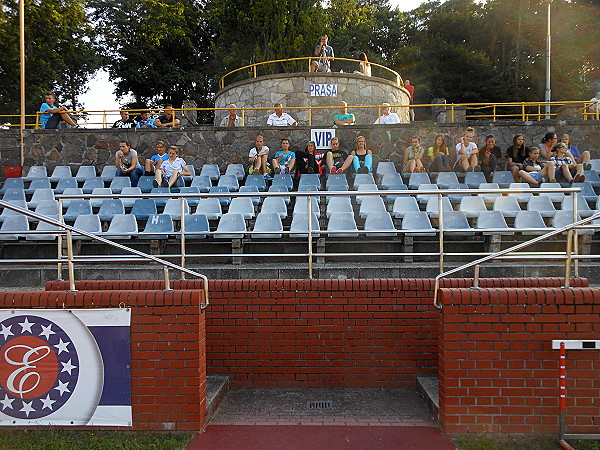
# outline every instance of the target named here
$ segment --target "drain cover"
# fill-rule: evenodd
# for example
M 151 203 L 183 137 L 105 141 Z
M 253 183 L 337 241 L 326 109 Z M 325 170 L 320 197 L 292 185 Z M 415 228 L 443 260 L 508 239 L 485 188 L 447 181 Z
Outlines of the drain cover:
M 327 409 L 332 409 L 332 401 L 312 401 L 308 402 L 307 407 L 309 409 L 316 409 L 320 410 Z

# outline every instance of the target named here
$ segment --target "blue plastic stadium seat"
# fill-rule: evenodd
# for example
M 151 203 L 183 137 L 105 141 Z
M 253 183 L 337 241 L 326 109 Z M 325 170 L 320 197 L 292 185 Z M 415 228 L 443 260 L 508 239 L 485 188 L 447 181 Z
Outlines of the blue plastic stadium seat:
M 353 186 L 355 190 L 360 186 L 366 184 L 370 184 L 374 185 L 376 184 L 373 176 L 371 173 L 357 173 L 353 181 Z
M 459 184 L 459 181 L 455 172 L 439 172 L 436 181 L 436 183 L 440 189 L 448 189 L 452 185 Z
M 287 218 L 287 207 L 283 198 L 277 197 L 267 197 L 263 202 L 261 209 L 261 212 L 270 213 L 276 213 L 283 219 Z M 231 205 L 230 208 L 231 211 Z
M 141 198 L 142 192 L 140 188 L 138 187 L 125 187 L 121 192 L 122 195 L 134 195 L 137 197 L 135 198 L 121 198 L 121 202 L 122 201 L 125 208 L 131 208 L 137 198 Z
M 353 208 L 350 197 L 342 196 L 336 196 L 331 198 L 331 200 L 327 203 L 326 214 L 327 218 L 330 218 L 333 213 L 340 212 L 346 212 L 353 213 Z M 306 206 L 308 203 L 306 201 Z
M 589 183 L 595 188 L 600 187 L 600 177 L 597 171 L 593 170 L 587 170 L 583 172 L 586 178 L 585 181 Z
M 65 214 L 64 213 L 63 219 L 67 222 L 74 222 L 79 216 L 86 215 L 92 215 L 92 207 L 89 201 L 84 199 L 73 199 L 70 203 Z
M 565 211 L 561 210 L 557 211 L 552 220 L 552 228 L 561 228 L 573 223 L 574 223 L 573 212 L 572 210 L 567 210 Z M 593 235 L 595 230 L 591 229 L 579 229 L 578 232 L 579 235 Z M 582 220 L 578 214 L 576 221 Z M 564 232 L 563 235 L 568 233 Z
M 230 192 L 228 187 L 226 186 L 214 186 L 210 188 L 209 193 L 228 193 Z M 229 205 L 231 201 L 231 197 L 226 196 L 228 197 L 222 196 L 224 197 L 218 197 L 218 201 L 222 204 L 221 205 L 225 206 Z
M 217 220 L 223 215 L 222 212 L 221 204 L 217 198 L 201 198 L 198 204 L 196 209 L 195 214 L 202 214 L 206 216 L 210 220 Z
M 538 211 L 542 217 L 552 217 L 556 214 L 556 210 L 552 201 L 548 196 L 532 196 L 529 201 L 527 205 L 527 211 Z
M 372 212 L 367 214 L 364 227 L 364 231 L 391 231 L 388 233 L 382 233 L 370 234 L 370 237 L 376 238 L 381 237 L 397 236 L 397 233 L 394 226 L 393 221 L 390 215 L 386 210 L 381 212 Z
M 328 233 L 328 238 L 347 237 L 354 237 L 358 236 L 358 231 L 354 217 L 354 214 L 349 212 L 333 212 L 329 218 L 327 226 L 327 231 L 332 233 Z
M 290 228 L 290 238 L 307 238 L 309 229 L 308 224 L 308 216 L 307 212 L 298 212 L 293 215 L 292 222 Z M 311 218 L 311 230 L 314 232 L 313 237 L 319 237 L 320 227 L 318 217 L 315 213 L 312 213 Z
M 112 195 L 112 190 L 109 188 L 100 187 L 98 188 L 94 188 L 92 192 L 92 196 L 107 195 Z M 106 197 L 100 197 L 96 198 L 91 196 L 89 200 L 92 208 L 99 208 L 102 204 Z M 63 204 L 68 207 L 69 203 L 73 200 L 63 200 Z
M 424 184 L 431 184 L 431 181 L 428 173 L 423 172 L 421 173 L 411 173 L 409 179 L 409 184 L 408 182 L 409 189 L 418 189 L 419 185 Z
M 315 173 L 311 174 L 302 174 L 300 178 L 299 185 L 300 186 L 312 185 L 316 186 L 320 188 L 321 184 L 320 175 Z
M 590 208 L 585 198 L 580 194 L 578 194 L 577 199 L 577 210 L 581 217 L 585 218 L 589 217 L 593 215 L 595 211 Z M 573 195 L 566 195 L 562 202 L 561 209 L 564 210 L 573 211 Z
M 199 188 L 194 186 L 195 187 L 189 186 L 191 187 L 183 187 L 180 189 L 180 193 L 191 194 L 197 194 L 198 196 L 190 197 L 186 197 L 186 200 L 189 206 L 197 206 L 197 205 L 199 201 L 199 197 L 200 192 Z
M 116 214 L 111 221 L 108 230 L 103 236 L 111 240 L 119 240 L 130 239 L 138 233 L 138 227 L 136 217 L 131 214 Z
M 209 191 L 212 186 L 212 182 L 209 176 L 205 175 L 200 175 L 202 176 L 195 176 L 192 181 L 190 186 L 199 188 L 200 192 L 204 193 L 209 192 Z
M 83 183 L 88 179 L 97 177 L 96 170 L 97 169 L 93 166 L 80 166 L 77 171 L 75 178 L 77 179 L 78 183 Z
M 29 170 L 27 174 L 24 178 L 24 181 L 29 182 L 27 181 L 31 182 L 34 178 L 44 178 L 48 177 L 47 170 L 45 166 L 32 166 Z
M 153 181 L 155 180 L 155 176 L 146 176 L 144 175 L 139 178 L 137 186 L 141 189 L 142 193 L 150 193 L 153 187 Z
M 207 216 L 203 214 L 187 214 L 184 218 L 185 232 L 185 236 L 186 240 L 206 239 L 210 230 L 210 228 Z M 176 239 L 181 239 L 181 234 L 176 234 Z
M 417 191 L 435 191 L 439 190 L 437 184 L 428 183 L 424 183 L 418 186 Z M 418 203 L 421 204 L 426 204 L 429 200 L 431 198 L 437 198 L 437 194 L 419 194 L 416 198 Z
M 282 185 L 287 186 L 290 191 L 293 189 L 293 182 L 291 174 L 275 174 L 273 180 L 272 185 Z
M 429 218 L 426 212 L 416 211 L 407 211 L 404 215 L 402 221 L 402 230 L 407 230 L 406 236 L 436 236 L 436 231 L 432 226 Z
M 245 219 L 253 219 L 255 216 L 254 206 L 251 199 L 247 197 L 237 197 L 233 198 L 229 206 L 228 213 L 238 214 L 236 213 L 242 214 Z
M 331 190 L 329 188 L 330 185 L 342 185 L 346 187 L 342 190 L 348 190 L 348 184 L 347 180 L 346 175 L 342 174 L 328 174 L 326 180 L 326 186 L 327 190 Z M 338 190 L 340 189 L 335 189 Z
M 100 218 L 96 215 L 79 215 L 76 219 L 74 224 L 74 228 L 94 234 L 98 234 L 102 231 Z M 90 240 L 93 238 L 74 232 L 73 231 L 72 236 L 72 240 Z
M 377 191 L 379 190 L 377 185 L 375 184 L 363 184 L 358 187 L 358 191 L 361 192 L 370 192 Z M 356 195 L 355 199 L 357 204 L 361 205 L 364 200 L 373 196 L 369 195 Z
M 485 231 L 481 234 L 486 235 L 514 235 L 514 229 L 509 228 L 504 217 L 503 213 L 500 211 L 481 211 L 476 221 L 475 229 L 503 229 L 500 231 Z
M 245 169 L 243 165 L 244 164 L 239 164 L 229 163 L 226 168 L 225 175 L 232 175 L 236 176 L 238 180 L 242 180 L 244 177 L 245 173 Z
M 515 218 L 514 227 L 517 230 L 521 230 L 529 228 L 540 229 L 540 231 L 520 231 L 524 235 L 538 235 L 545 234 L 547 228 L 541 215 L 538 211 L 520 211 Z
M 226 213 L 220 219 L 216 231 L 215 238 L 220 239 L 239 239 L 243 238 L 246 231 L 246 224 L 243 215 L 238 213 Z
M 49 217 L 56 217 L 58 214 L 58 200 L 41 200 L 35 208 L 35 212 L 38 214 Z M 33 221 L 37 221 L 37 219 L 32 219 Z
M 486 204 L 493 204 L 496 198 L 497 198 L 503 194 L 497 193 L 482 193 L 477 195 L 482 198 Z M 486 183 L 480 183 L 478 189 L 500 189 L 499 185 L 496 183 L 490 183 L 484 182 Z
M 481 183 L 486 183 L 485 175 L 481 172 L 467 172 L 465 176 L 465 184 L 470 188 L 478 188 Z
M 380 196 L 365 196 L 360 206 L 359 214 L 361 218 L 367 218 L 368 215 L 375 213 L 387 213 L 387 209 L 385 204 L 383 200 Z
M 403 184 L 393 184 L 395 185 L 391 185 L 387 186 L 386 190 L 393 191 L 401 191 L 408 190 L 407 186 Z M 393 204 L 398 197 L 403 196 L 399 194 L 387 194 L 389 195 L 385 195 L 386 199 L 387 204 Z
M 26 236 L 25 232 L 29 231 L 29 222 L 26 216 L 22 215 L 16 215 L 14 216 L 8 217 L 4 220 L 0 229 L 1 232 L 12 232 L 9 234 L 4 234 L 0 233 L 0 241 L 12 241 L 17 240 Z
M 268 192 L 289 192 L 289 188 L 285 185 L 279 184 L 281 185 L 271 185 L 268 190 Z M 284 196 L 286 197 L 278 197 L 283 199 L 287 205 L 288 204 L 289 204 L 291 200 L 289 196 Z
M 92 178 L 87 178 L 83 183 L 82 191 L 85 195 L 86 194 L 92 193 L 95 188 L 104 188 L 104 182 L 102 178 L 98 177 L 94 177 Z
M 0 222 L 2 222 L 7 218 L 13 216 L 21 215 L 23 214 L 5 207 L 0 215 Z M 12 205 L 21 209 L 28 210 L 26 202 L 23 200 L 11 200 L 6 202 Z M 27 218 L 30 222 L 32 219 Z
M 78 187 L 77 180 L 73 177 L 70 177 L 66 178 L 61 178 L 58 182 L 57 186 L 54 189 L 55 194 L 62 194 L 66 188 L 76 188 Z
M 281 238 L 283 234 L 260 234 L 262 233 L 279 232 L 283 231 L 283 228 L 280 215 L 276 212 L 262 212 L 257 215 L 251 238 L 263 238 L 270 239 Z
M 115 165 L 110 165 L 103 167 L 100 177 L 105 181 L 103 182 L 109 183 L 113 180 L 112 179 L 116 177 L 116 170 L 117 170 Z
M 579 195 L 583 195 L 583 196 L 588 202 L 592 201 L 592 202 L 596 200 L 597 196 L 592 185 L 586 180 L 585 182 L 579 183 L 572 183 L 571 187 L 574 188 L 580 188 L 582 189 Z
M 39 221 L 35 231 L 39 231 L 40 233 L 34 234 L 29 234 L 25 237 L 27 241 L 52 241 L 57 239 L 57 234 L 51 234 L 41 233 L 47 231 L 57 231 L 60 229 L 57 226 L 43 221 Z M 50 216 L 51 219 L 57 220 L 57 216 Z
M 142 235 L 140 235 L 140 239 L 168 239 L 169 235 L 173 235 L 174 231 L 173 220 L 169 214 L 154 214 L 149 216 Z
M 266 182 L 264 176 L 261 175 L 249 174 L 246 179 L 245 186 L 255 186 L 257 187 L 259 191 L 266 191 Z
M 166 187 L 159 187 L 157 188 L 152 188 L 151 192 L 149 193 L 154 194 L 171 194 L 171 192 L 170 188 Z M 155 197 L 154 200 L 156 204 L 157 207 L 164 207 L 171 196 L 167 197 Z
M 3 201 L 11 201 L 16 200 L 25 201 L 26 199 L 25 189 L 7 189 L 2 198 Z
M 518 197 L 512 196 L 502 196 L 496 198 L 493 206 L 493 210 L 501 213 L 505 217 L 516 217 L 516 215 L 521 209 L 520 205 L 518 201 Z
M 0 195 L 4 195 L 5 191 L 8 189 L 24 189 L 24 179 L 22 178 L 7 178 L 4 183 L 2 189 L 0 189 Z
M 482 197 L 478 196 L 466 196 L 461 199 L 459 209 L 462 212 L 469 218 L 475 218 L 479 216 L 479 212 L 488 210 Z
M 189 182 L 193 180 L 194 179 L 196 175 L 195 170 L 195 168 L 193 164 L 187 164 L 187 166 L 190 172 L 190 175 L 182 175 L 183 178 L 185 182 Z
M 443 217 L 443 221 L 444 233 L 448 235 L 455 235 L 463 237 L 466 236 L 471 236 L 475 233 L 469 232 L 459 232 L 454 230 L 472 230 L 468 222 L 466 215 L 461 211 L 455 211 L 451 212 L 447 212 Z
M 392 172 L 394 173 L 384 173 L 380 184 L 383 189 L 388 189 L 392 185 L 399 185 L 403 184 L 403 181 L 401 175 L 396 172 Z
M 308 207 L 309 203 L 308 199 L 309 197 L 296 197 L 293 213 L 294 216 L 299 213 L 308 214 Z M 316 197 L 311 197 L 311 212 L 320 218 L 320 211 L 319 204 Z
M 460 203 L 463 197 L 467 196 L 471 196 L 470 195 L 469 193 L 457 193 L 455 194 L 448 194 L 448 198 L 450 199 L 451 203 Z M 467 185 L 463 183 L 458 183 L 460 184 L 454 184 L 449 186 L 448 189 L 457 190 L 466 190 L 468 189 Z
M 131 187 L 131 179 L 128 177 L 116 177 L 111 181 L 110 186 L 109 186 L 112 192 L 113 193 L 117 194 L 121 193 L 122 189 L 126 187 Z
M 163 210 L 163 214 L 169 214 L 173 220 L 180 221 L 181 219 L 181 198 L 173 198 L 168 200 Z M 184 207 L 184 215 L 189 214 L 190 210 L 187 200 L 184 197 L 183 201 Z
M 239 192 L 242 193 L 250 193 L 250 192 L 254 193 L 254 192 L 258 194 L 259 190 L 257 186 L 240 186 L 240 188 Z M 262 199 L 258 196 L 254 197 L 251 197 L 253 204 L 256 206 L 260 205 L 261 200 Z
M 528 192 L 515 192 L 507 194 L 510 197 L 515 197 L 519 203 L 527 203 L 534 193 Z M 514 183 L 514 182 L 509 185 L 509 189 L 530 189 L 529 183 Z
M 71 178 L 73 177 L 72 172 L 70 166 L 56 166 L 53 171 L 50 177 L 50 181 L 53 183 L 58 183 L 60 179 L 67 178 Z
M 397 173 L 397 170 L 394 163 L 392 162 L 390 162 L 382 161 L 378 163 L 376 170 L 377 175 L 384 176 L 388 173 Z
M 562 203 L 565 196 L 565 194 L 561 192 L 552 192 L 554 193 L 543 192 L 543 189 L 560 189 L 561 187 L 560 183 L 555 182 L 555 183 L 546 182 L 540 184 L 540 189 L 539 196 L 549 196 L 553 203 Z
M 124 206 L 121 199 L 103 199 L 98 215 L 101 221 L 107 222 L 112 220 L 115 215 L 121 215 L 125 214 Z
M 511 171 L 495 171 L 492 180 L 493 183 L 497 183 L 500 188 L 506 188 L 510 186 L 514 182 L 514 178 Z
M 218 180 L 220 177 L 220 173 L 219 166 L 215 164 L 204 164 L 201 169 L 200 176 L 208 176 L 212 180 Z
M 154 199 L 136 199 L 130 213 L 130 214 L 135 216 L 139 220 L 143 221 L 148 220 L 149 216 L 156 215 L 157 213 L 157 207 Z
M 398 218 L 403 218 L 407 212 L 419 212 L 420 210 L 419 206 L 415 198 L 411 196 L 398 196 L 395 201 L 393 207 L 392 213 L 393 217 Z
M 34 193 L 31 199 L 28 203 L 29 208 L 35 209 L 41 201 L 48 200 L 55 200 L 54 193 L 53 189 L 37 189 Z
M 219 178 L 218 185 L 219 186 L 223 187 L 223 186 L 228 188 L 230 192 L 235 192 L 239 190 L 239 185 L 238 178 L 234 175 L 223 175 Z
M 426 207 L 426 213 L 432 218 L 439 218 L 439 198 L 433 197 L 428 200 Z M 445 213 L 454 210 L 450 201 L 447 197 L 442 197 L 442 212 Z

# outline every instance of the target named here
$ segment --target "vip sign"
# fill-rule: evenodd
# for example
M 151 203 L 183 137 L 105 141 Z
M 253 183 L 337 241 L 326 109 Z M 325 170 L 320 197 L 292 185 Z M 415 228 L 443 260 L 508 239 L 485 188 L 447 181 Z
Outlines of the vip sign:
M 309 89 L 309 96 L 318 96 L 337 97 L 337 84 L 310 84 Z
M 330 143 L 332 138 L 335 137 L 335 129 L 311 129 L 311 141 L 314 141 L 317 149 L 330 149 L 331 145 Z
M 130 309 L 73 310 L 0 310 L 0 425 L 70 425 L 132 426 L 131 399 L 130 348 Z

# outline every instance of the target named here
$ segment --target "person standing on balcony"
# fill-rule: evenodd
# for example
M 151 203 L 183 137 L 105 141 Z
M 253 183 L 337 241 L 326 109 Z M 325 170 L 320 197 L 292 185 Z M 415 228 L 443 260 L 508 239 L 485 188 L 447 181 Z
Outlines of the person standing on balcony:
M 364 75 L 370 77 L 371 77 L 371 65 L 368 60 L 366 53 L 362 52 L 359 57 L 360 62 L 359 67 L 359 72 Z
M 596 92 L 594 97 L 589 100 L 591 104 L 588 108 L 588 113 L 592 114 L 591 116 L 587 116 L 589 117 L 587 118 L 596 119 L 597 115 L 600 111 L 600 91 Z
M 39 111 L 43 114 L 40 114 L 40 120 L 42 129 L 57 129 L 61 120 L 76 128 L 80 127 L 71 118 L 67 112 L 69 110 L 64 106 L 59 107 L 55 106 L 56 98 L 53 92 L 45 92 L 44 100 Z
M 314 56 L 321 58 L 311 62 L 311 72 L 331 72 L 331 63 L 332 59 L 326 59 L 334 57 L 334 51 L 332 47 L 328 45 L 328 36 L 326 35 L 321 36 L 319 45 L 317 45 L 314 52 Z
M 410 80 L 406 79 L 404 82 L 404 87 L 409 93 L 409 101 L 411 105 L 414 103 L 414 92 L 415 88 L 414 86 L 410 84 Z M 414 110 L 413 108 L 409 108 L 410 120 L 414 122 Z
M 173 106 L 169 104 L 165 105 L 163 114 L 158 117 L 158 118 L 154 120 L 154 125 L 158 128 L 175 128 L 180 126 L 180 119 L 175 118 Z
M 140 119 L 137 124 L 135 128 L 157 128 L 155 124 L 154 125 L 154 120 L 149 117 L 150 114 L 149 111 L 144 111 L 140 113 Z
M 222 127 L 235 127 L 242 126 L 242 118 L 237 115 L 237 106 L 234 104 L 230 104 L 228 107 L 229 114 L 222 119 L 220 125 Z
M 274 104 L 275 112 L 271 114 L 268 118 L 267 123 L 268 126 L 286 126 L 290 125 L 297 126 L 298 124 L 296 120 L 288 114 L 283 112 L 282 105 L 281 103 Z

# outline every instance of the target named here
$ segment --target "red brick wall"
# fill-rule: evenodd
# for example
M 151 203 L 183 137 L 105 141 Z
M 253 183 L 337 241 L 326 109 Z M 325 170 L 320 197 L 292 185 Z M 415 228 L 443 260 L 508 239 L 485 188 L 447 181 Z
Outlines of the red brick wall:
M 131 324 L 132 392 L 133 430 L 147 430 L 199 431 L 204 427 L 206 415 L 206 393 L 205 316 L 199 307 L 202 296 L 202 291 L 139 291 L 135 290 L 115 291 L 47 292 L 0 292 L 0 307 L 39 308 L 98 308 L 126 306 L 132 308 Z
M 450 433 L 478 432 L 527 434 L 558 434 L 558 351 L 551 348 L 551 341 L 555 339 L 600 339 L 600 289 L 582 288 L 565 289 L 553 288 L 511 289 L 497 288 L 493 289 L 440 289 L 440 299 L 444 306 L 440 318 L 439 361 L 440 393 L 440 421 L 445 430 Z M 567 433 L 600 433 L 600 350 L 568 350 L 567 355 Z

